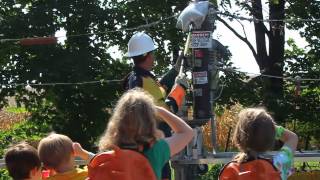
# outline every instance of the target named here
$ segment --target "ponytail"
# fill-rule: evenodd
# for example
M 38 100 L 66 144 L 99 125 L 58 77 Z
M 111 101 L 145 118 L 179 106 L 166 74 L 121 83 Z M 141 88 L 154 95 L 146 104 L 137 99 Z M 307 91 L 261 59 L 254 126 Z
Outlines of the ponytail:
M 241 152 L 236 155 L 236 156 L 232 159 L 238 163 L 243 163 L 253 159 L 257 159 L 258 157 L 258 156 L 257 152 L 253 151 L 249 151 L 247 152 Z

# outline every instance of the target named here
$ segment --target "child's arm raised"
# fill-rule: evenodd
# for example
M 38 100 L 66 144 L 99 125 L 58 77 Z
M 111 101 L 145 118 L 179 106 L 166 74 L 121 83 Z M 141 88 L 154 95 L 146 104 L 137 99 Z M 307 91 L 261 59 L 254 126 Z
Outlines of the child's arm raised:
M 290 149 L 294 152 L 296 149 L 298 141 L 298 136 L 293 132 L 280 126 L 276 126 L 276 130 L 278 135 L 279 135 L 279 139 L 283 142 L 284 142 L 284 145 L 290 147 Z
M 174 132 L 174 133 L 171 137 L 165 138 L 166 142 L 169 144 L 170 150 L 170 156 L 172 156 L 179 152 L 190 142 L 193 137 L 193 132 L 192 128 L 188 125 L 180 118 L 164 108 L 156 106 L 157 111 L 157 115 L 167 123 L 171 128 Z
M 296 149 L 298 141 L 298 139 L 297 135 L 293 132 L 280 126 L 276 126 L 276 139 L 280 139 L 283 143 L 284 141 L 284 145 L 281 149 L 280 152 L 273 157 L 273 164 L 280 172 L 282 180 L 283 179 L 287 179 L 287 178 L 292 172 L 293 163 L 294 153 Z
M 76 143 L 73 143 L 74 155 L 81 158 L 82 159 L 86 161 L 86 164 L 89 164 L 91 160 L 95 155 L 95 154 L 88 151 L 82 148 L 82 146 L 78 143 L 74 142 Z

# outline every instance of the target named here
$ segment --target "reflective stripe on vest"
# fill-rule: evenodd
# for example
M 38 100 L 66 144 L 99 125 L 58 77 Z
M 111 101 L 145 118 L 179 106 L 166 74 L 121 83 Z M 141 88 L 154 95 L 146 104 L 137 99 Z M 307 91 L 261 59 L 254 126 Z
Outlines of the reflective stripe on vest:
M 142 77 L 142 88 L 146 91 L 154 98 L 156 105 L 163 107 L 168 109 L 168 107 L 165 102 L 166 96 L 166 92 L 164 88 L 155 80 L 151 77 Z

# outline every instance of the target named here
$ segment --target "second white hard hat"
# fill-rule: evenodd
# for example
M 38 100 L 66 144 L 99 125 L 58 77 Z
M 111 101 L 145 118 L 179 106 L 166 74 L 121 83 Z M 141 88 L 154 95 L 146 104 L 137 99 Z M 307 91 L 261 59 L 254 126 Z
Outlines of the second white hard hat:
M 139 33 L 135 33 L 131 38 L 128 43 L 128 51 L 127 55 L 128 57 L 132 57 L 142 55 L 146 53 L 154 50 L 157 48 L 154 43 L 151 37 L 146 34 L 143 32 L 137 32 Z

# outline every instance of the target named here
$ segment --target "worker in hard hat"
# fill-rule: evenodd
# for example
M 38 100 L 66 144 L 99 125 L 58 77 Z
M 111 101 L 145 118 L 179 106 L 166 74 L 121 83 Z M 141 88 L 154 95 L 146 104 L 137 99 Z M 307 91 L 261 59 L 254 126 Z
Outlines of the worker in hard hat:
M 140 87 L 142 88 L 153 96 L 156 104 L 160 106 L 164 107 L 176 113 L 181 106 L 185 96 L 188 85 L 187 81 L 185 76 L 177 76 L 181 65 L 182 55 L 177 59 L 176 63 L 171 70 L 170 70 L 164 75 L 159 82 L 157 79 L 151 72 L 154 66 L 154 61 L 155 61 L 153 52 L 156 48 L 156 47 L 151 37 L 146 34 L 147 33 L 139 32 L 133 35 L 129 41 L 128 46 L 128 57 L 132 57 L 134 64 L 133 71 L 126 76 L 124 84 L 124 88 L 128 90 L 136 87 Z M 158 128 L 163 131 L 166 137 L 171 136 L 171 131 L 168 125 L 164 122 L 160 122 Z M 163 170 L 162 175 L 162 179 L 168 179 L 171 177 L 169 163 Z
M 134 64 L 133 71 L 127 75 L 125 79 L 124 86 L 125 89 L 131 89 L 136 87 L 140 87 L 151 94 L 156 102 L 156 104 L 165 107 L 169 109 L 173 112 L 177 112 L 179 108 L 182 104 L 185 94 L 185 90 L 189 87 L 185 76 L 177 77 L 179 69 L 180 69 L 181 61 L 183 57 L 181 56 L 177 59 L 176 63 L 171 70 L 170 70 L 164 75 L 159 82 L 154 75 L 150 72 L 153 68 L 155 59 L 154 58 L 153 52 L 156 48 L 156 47 L 151 37 L 146 34 L 142 32 L 138 32 L 131 37 L 128 44 L 128 57 L 132 57 Z

